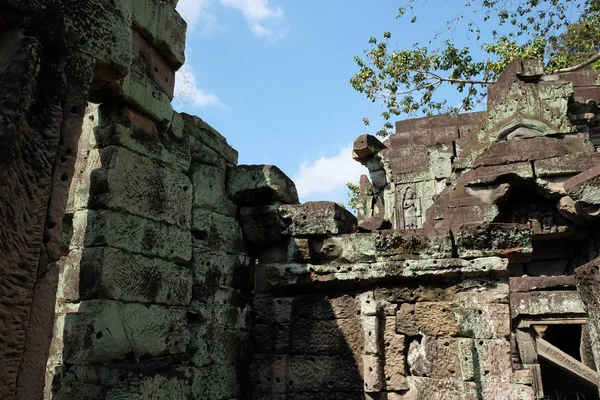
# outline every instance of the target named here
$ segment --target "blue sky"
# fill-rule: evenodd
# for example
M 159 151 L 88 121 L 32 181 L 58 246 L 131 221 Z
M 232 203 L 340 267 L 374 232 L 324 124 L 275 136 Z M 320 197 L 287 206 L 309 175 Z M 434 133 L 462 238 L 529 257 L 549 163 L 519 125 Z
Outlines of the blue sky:
M 362 123 L 363 116 L 375 120 L 382 109 L 351 87 L 349 80 L 358 69 L 352 58 L 367 48 L 369 36 L 380 37 L 385 30 L 393 33 L 391 44 L 409 48 L 414 42 L 432 37 L 432 31 L 443 27 L 445 21 L 459 11 L 460 0 L 445 0 L 425 1 L 419 14 L 426 15 L 424 23 L 413 25 L 395 19 L 400 1 L 372 0 L 180 0 L 178 10 L 188 22 L 187 63 L 178 74 L 175 108 L 199 116 L 221 132 L 240 154 L 239 164 L 275 164 L 295 180 L 302 201 L 319 200 L 347 202 L 346 181 L 358 182 L 359 176 L 367 170 L 351 159 L 351 143 L 360 135 L 369 131 Z M 466 38 L 457 37 L 464 46 Z

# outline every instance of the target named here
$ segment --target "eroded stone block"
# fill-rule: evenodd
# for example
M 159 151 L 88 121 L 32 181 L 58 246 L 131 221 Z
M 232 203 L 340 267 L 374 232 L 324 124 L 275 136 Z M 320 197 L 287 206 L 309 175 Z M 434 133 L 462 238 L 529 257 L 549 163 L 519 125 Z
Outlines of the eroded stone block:
M 227 195 L 226 190 L 226 170 L 211 165 L 199 164 L 192 165 L 192 173 L 191 178 L 193 186 L 193 205 L 195 207 L 232 217 L 236 216 L 237 208 Z
M 68 312 L 60 317 L 63 329 L 63 359 L 65 363 L 78 364 L 100 363 L 127 359 L 132 356 L 138 358 L 167 356 L 185 352 L 190 338 L 184 309 L 152 305 L 128 304 L 105 300 L 83 301 L 77 305 L 75 312 Z
M 188 262 L 191 258 L 191 231 L 164 224 L 148 219 L 123 213 L 106 210 L 97 211 L 87 210 L 76 212 L 73 219 L 73 232 L 72 247 L 89 247 L 108 246 L 124 250 L 133 253 L 159 257 L 169 261 L 178 262 Z
M 239 206 L 251 206 L 266 205 L 275 203 L 294 204 L 298 204 L 298 196 L 294 182 L 277 167 L 270 165 L 239 165 L 228 170 L 227 179 L 227 192 L 230 198 Z
M 74 249 L 62 263 L 59 293 L 60 298 L 70 301 L 76 301 L 96 299 L 110 299 L 128 302 L 176 305 L 188 305 L 191 299 L 192 285 L 192 272 L 189 268 L 176 265 L 158 258 L 151 258 L 126 252 L 118 249 L 106 247 Z
M 301 205 L 282 205 L 251 207 L 243 207 L 240 211 L 240 216 L 244 232 L 249 241 L 256 243 L 265 243 L 277 241 L 284 236 L 315 236 L 351 233 L 356 227 L 357 221 L 355 216 L 335 203 L 331 202 L 309 202 Z
M 92 209 L 107 208 L 117 211 L 125 211 L 129 213 L 189 229 L 191 220 L 191 210 L 192 192 L 190 179 L 182 173 L 169 169 L 147 157 L 143 157 L 124 148 L 113 146 L 100 149 L 100 168 L 91 172 L 90 194 L 87 206 Z
M 463 225 L 455 231 L 455 241 L 459 256 L 463 258 L 472 258 L 494 256 L 505 257 L 517 262 L 530 259 L 533 249 L 531 239 L 532 233 L 530 228 L 526 225 L 510 224 L 487 223 L 485 224 L 467 224 Z
M 570 197 L 575 200 L 594 205 L 600 205 L 600 165 L 595 167 L 581 173 L 570 179 L 564 183 L 564 188 Z
M 194 208 L 191 227 L 192 231 L 194 248 L 210 252 L 223 252 L 231 254 L 243 254 L 244 248 L 242 234 L 240 226 L 236 218 L 199 208 Z

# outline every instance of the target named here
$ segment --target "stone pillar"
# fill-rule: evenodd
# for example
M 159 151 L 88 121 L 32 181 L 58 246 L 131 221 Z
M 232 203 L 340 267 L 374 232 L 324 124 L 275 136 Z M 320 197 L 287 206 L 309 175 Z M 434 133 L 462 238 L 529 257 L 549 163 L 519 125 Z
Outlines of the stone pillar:
M 587 311 L 589 320 L 587 328 L 591 344 L 592 351 L 596 365 L 600 365 L 600 257 L 576 269 L 576 274 L 577 288 L 583 302 Z

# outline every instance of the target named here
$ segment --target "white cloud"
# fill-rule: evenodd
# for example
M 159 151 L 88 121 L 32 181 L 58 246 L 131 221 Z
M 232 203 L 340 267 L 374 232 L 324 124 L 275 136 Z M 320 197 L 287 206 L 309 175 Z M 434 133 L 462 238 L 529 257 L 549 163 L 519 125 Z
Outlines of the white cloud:
M 270 5 L 270 0 L 218 0 L 222 5 L 240 11 L 246 20 L 253 35 L 257 37 L 262 37 L 272 39 L 279 39 L 284 35 L 287 29 L 283 26 L 284 16 L 284 12 L 282 7 L 274 7 Z M 217 25 L 216 18 L 210 10 L 214 0 L 180 0 L 178 4 L 177 10 L 188 23 L 188 29 L 190 32 L 199 27 L 205 32 L 215 29 Z
M 213 0 L 180 0 L 177 6 L 177 10 L 186 21 L 188 24 L 188 30 L 190 32 L 196 28 L 200 22 L 214 22 L 214 15 L 208 11 L 208 9 Z
M 360 176 L 368 173 L 366 168 L 352 159 L 352 143 L 338 151 L 338 154 L 331 157 L 322 157 L 313 162 L 302 162 L 293 179 L 296 184 L 299 196 L 305 201 L 306 197 L 315 198 L 315 196 L 333 197 L 340 197 L 340 191 L 345 192 L 347 182 L 358 183 Z
M 189 64 L 185 64 L 176 74 L 175 94 L 174 95 L 176 101 L 182 105 L 190 104 L 190 105 L 199 107 L 210 106 L 215 106 L 224 107 L 224 106 L 216 95 L 198 88 L 196 75 L 193 69 Z
M 265 37 L 274 39 L 281 38 L 285 33 L 286 29 L 282 25 L 284 18 L 284 12 L 282 7 L 272 7 L 269 0 L 219 0 L 223 5 L 240 10 L 247 21 L 252 33 L 258 37 Z

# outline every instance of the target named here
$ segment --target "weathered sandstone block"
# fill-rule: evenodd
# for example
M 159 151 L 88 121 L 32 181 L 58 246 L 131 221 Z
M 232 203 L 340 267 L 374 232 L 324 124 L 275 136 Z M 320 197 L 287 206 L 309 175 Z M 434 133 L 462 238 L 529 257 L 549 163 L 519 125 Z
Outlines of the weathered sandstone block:
M 183 353 L 186 349 L 190 338 L 184 309 L 152 305 L 128 304 L 105 300 L 92 300 L 79 303 L 72 312 L 68 312 L 60 316 L 56 327 L 62 335 L 64 345 L 63 359 L 66 364 L 90 364 L 124 360 L 129 357 L 142 358 L 166 356 Z
M 528 260 L 531 256 L 533 249 L 531 239 L 532 232 L 528 226 L 515 224 L 483 223 L 485 224 L 466 224 L 455 230 L 455 239 L 458 255 L 462 258 L 473 258 L 493 256 L 505 257 L 514 261 L 521 260 Z
M 200 164 L 192 165 L 192 179 L 194 196 L 193 199 L 193 206 L 232 217 L 236 215 L 237 208 L 227 195 L 226 190 L 226 170 L 210 165 Z
M 253 207 L 245 207 L 240 210 L 242 226 L 248 240 L 255 243 L 264 243 L 276 241 L 285 236 L 316 236 L 349 233 L 356 229 L 357 221 L 355 216 L 335 203 L 331 202 L 309 202 L 299 205 L 280 205 Z
M 101 167 L 92 171 L 90 186 L 90 194 L 87 207 L 91 209 L 99 209 L 106 208 L 118 211 L 125 211 L 131 214 L 178 226 L 182 228 L 190 228 L 191 219 L 192 187 L 190 179 L 182 173 L 166 168 L 161 164 L 123 148 L 115 146 L 110 146 L 100 150 L 100 160 Z
M 164 224 L 148 219 L 123 213 L 106 210 L 96 211 L 92 210 L 86 211 L 76 211 L 73 220 L 73 233 L 72 246 L 79 247 L 92 247 L 105 246 L 117 248 L 133 253 L 159 257 L 169 261 L 178 262 L 188 262 L 191 258 L 191 244 L 192 239 L 190 231 Z
M 74 302 L 83 300 L 100 299 L 110 299 L 128 302 L 189 306 L 192 292 L 192 272 L 189 268 L 176 265 L 158 258 L 152 258 L 134 254 L 110 247 L 97 247 L 72 250 L 67 258 L 61 261 L 61 278 L 58 296 L 62 299 Z
M 277 203 L 292 204 L 298 204 L 298 196 L 294 182 L 277 167 L 270 165 L 240 165 L 229 169 L 227 176 L 227 192 L 230 198 L 239 206 L 252 206 L 265 205 Z

